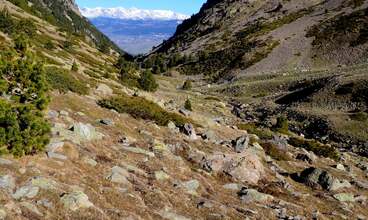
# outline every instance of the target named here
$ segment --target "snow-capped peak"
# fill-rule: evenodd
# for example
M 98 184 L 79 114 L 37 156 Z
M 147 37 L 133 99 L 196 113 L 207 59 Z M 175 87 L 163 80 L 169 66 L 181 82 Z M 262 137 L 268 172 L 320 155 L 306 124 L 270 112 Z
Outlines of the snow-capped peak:
M 96 8 L 81 8 L 80 10 L 83 16 L 89 18 L 104 17 L 121 19 L 142 20 L 146 20 L 150 19 L 155 20 L 186 20 L 189 16 L 171 11 L 167 10 L 150 10 L 134 8 L 125 8 L 121 7 L 111 8 L 104 8 L 98 7 Z

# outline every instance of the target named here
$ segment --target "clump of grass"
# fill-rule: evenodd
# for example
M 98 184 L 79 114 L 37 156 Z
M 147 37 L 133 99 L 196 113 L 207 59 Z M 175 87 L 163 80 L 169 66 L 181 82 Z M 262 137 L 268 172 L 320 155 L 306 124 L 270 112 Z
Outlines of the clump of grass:
M 263 148 L 266 154 L 273 158 L 274 159 L 280 161 L 290 161 L 291 159 L 291 158 L 287 153 L 286 155 L 286 150 L 281 149 L 276 145 L 272 143 L 268 142 L 264 142 L 266 143 L 262 143 L 261 145 Z
M 106 108 L 115 110 L 120 113 L 127 113 L 136 118 L 147 120 L 151 120 L 155 122 L 161 126 L 166 126 L 170 121 L 174 122 L 178 126 L 182 126 L 186 123 L 190 123 L 190 120 L 185 118 L 179 114 L 168 112 L 155 103 L 151 101 L 149 101 L 142 97 L 129 96 L 121 94 L 121 95 L 107 99 L 102 100 L 98 102 L 99 105 Z
M 192 88 L 192 81 L 190 80 L 186 80 L 183 85 L 182 88 L 184 90 L 191 90 Z
M 256 124 L 252 123 L 241 123 L 243 124 L 238 124 L 237 127 L 241 130 L 245 130 L 252 134 L 254 134 L 261 138 L 262 139 L 271 139 L 273 137 L 273 133 L 270 130 L 258 127 Z
M 303 148 L 309 151 L 313 151 L 316 155 L 330 158 L 336 160 L 340 159 L 340 155 L 337 149 L 329 145 L 325 145 L 314 140 L 309 140 L 295 137 L 291 137 L 289 140 L 289 144 L 295 147 Z
M 208 96 L 204 98 L 205 100 L 216 101 L 221 102 L 222 100 L 220 98 L 212 96 Z
M 61 69 L 54 67 L 50 67 L 46 69 L 47 75 L 46 79 L 53 89 L 59 90 L 59 92 L 65 93 L 69 91 L 82 95 L 87 95 L 89 92 L 89 88 L 83 83 L 74 77 L 73 77 L 69 71 Z
M 352 120 L 364 122 L 368 120 L 368 114 L 364 112 L 357 112 L 359 113 L 355 113 L 350 116 L 350 117 Z

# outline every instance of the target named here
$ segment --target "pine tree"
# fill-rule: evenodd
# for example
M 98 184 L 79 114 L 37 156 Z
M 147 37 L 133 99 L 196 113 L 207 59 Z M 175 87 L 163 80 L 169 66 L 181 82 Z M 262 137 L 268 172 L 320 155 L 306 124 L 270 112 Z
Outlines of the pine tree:
M 139 84 L 141 88 L 142 89 L 146 91 L 153 92 L 157 90 L 158 86 L 154 77 L 151 71 L 147 70 L 143 72 L 139 80 Z

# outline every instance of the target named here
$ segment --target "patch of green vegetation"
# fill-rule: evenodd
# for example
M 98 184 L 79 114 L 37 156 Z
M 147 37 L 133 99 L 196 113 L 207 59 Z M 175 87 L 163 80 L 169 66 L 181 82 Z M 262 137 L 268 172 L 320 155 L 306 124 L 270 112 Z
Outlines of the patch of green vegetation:
M 8 10 L 5 8 L 0 11 L 0 31 L 13 36 L 20 35 L 20 34 L 25 35 L 29 38 L 33 38 L 36 34 L 36 30 L 37 30 L 36 26 L 32 20 L 28 19 L 23 19 L 23 18 L 18 20 L 13 18 L 10 14 Z
M 89 92 L 89 88 L 84 84 L 86 83 L 82 82 L 72 75 L 69 71 L 55 67 L 49 67 L 46 69 L 47 75 L 47 80 L 52 87 L 54 89 L 58 90 L 63 93 L 65 93 L 69 91 L 82 95 L 87 95 Z
M 261 145 L 267 155 L 268 155 L 274 159 L 280 161 L 290 161 L 292 158 L 287 154 L 286 150 L 284 150 L 280 149 L 277 145 L 274 144 L 269 142 L 264 142 L 266 143 L 262 143 Z
M 281 116 L 277 118 L 277 122 L 276 124 L 273 128 L 274 131 L 284 134 L 289 134 L 289 126 L 287 117 L 283 116 Z
M 203 99 L 213 101 L 221 102 L 222 100 L 220 98 L 212 96 L 208 96 Z
M 245 130 L 250 133 L 253 134 L 257 135 L 259 138 L 264 139 L 271 139 L 273 137 L 273 133 L 270 130 L 258 127 L 255 123 L 241 123 L 243 124 L 238 124 L 237 127 L 241 130 Z
M 18 157 L 37 153 L 44 150 L 49 141 L 50 126 L 43 117 L 43 111 L 47 106 L 49 100 L 46 95 L 48 88 L 42 63 L 35 59 L 33 54 L 29 53 L 25 47 L 19 55 L 15 50 L 1 51 L 0 56 L 0 95 L 9 96 L 9 99 L 0 99 L 0 154 L 11 154 Z
M 308 140 L 300 138 L 295 137 L 291 137 L 289 140 L 289 144 L 295 147 L 303 148 L 309 151 L 313 151 L 316 155 L 330 158 L 336 160 L 340 159 L 340 155 L 337 149 L 329 145 L 325 145 L 314 140 Z
M 339 46 L 347 43 L 351 46 L 356 46 L 364 44 L 368 42 L 368 8 L 356 11 L 349 14 L 343 15 L 338 15 L 331 19 L 320 24 L 316 25 L 309 29 L 306 36 L 309 37 L 314 37 L 313 46 L 320 47 L 328 43 L 330 45 L 332 40 L 335 43 L 331 45 Z
M 182 126 L 186 123 L 190 122 L 190 120 L 185 118 L 179 114 L 168 112 L 155 103 L 151 101 L 149 101 L 142 97 L 132 97 L 125 95 L 120 95 L 120 96 L 102 100 L 98 102 L 99 105 L 106 108 L 115 110 L 120 113 L 127 113 L 134 117 L 134 118 L 146 120 L 151 120 L 161 126 L 166 126 L 170 121 L 174 122 L 178 126 Z

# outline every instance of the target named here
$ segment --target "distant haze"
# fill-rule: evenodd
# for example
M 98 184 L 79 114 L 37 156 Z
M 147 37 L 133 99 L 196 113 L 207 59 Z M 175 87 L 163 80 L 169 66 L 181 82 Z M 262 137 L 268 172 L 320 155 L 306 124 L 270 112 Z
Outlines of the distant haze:
M 167 39 L 173 35 L 176 29 L 177 25 L 181 23 L 185 19 L 189 17 L 186 15 L 165 10 L 146 10 L 134 8 L 127 9 L 123 8 L 85 8 L 81 9 L 81 12 L 85 17 L 89 18 L 94 25 L 101 31 L 104 33 L 120 47 L 127 52 L 134 55 L 147 53 L 155 46 L 159 45 L 162 41 Z

